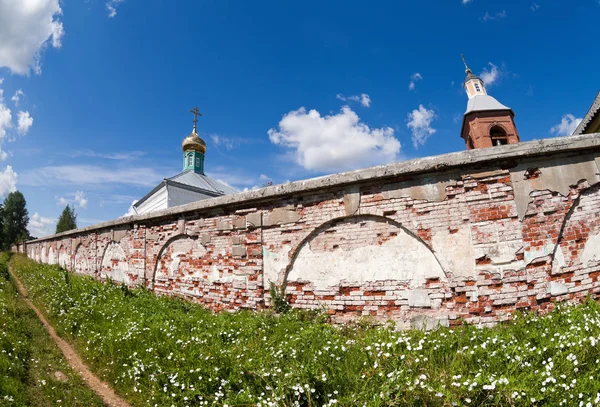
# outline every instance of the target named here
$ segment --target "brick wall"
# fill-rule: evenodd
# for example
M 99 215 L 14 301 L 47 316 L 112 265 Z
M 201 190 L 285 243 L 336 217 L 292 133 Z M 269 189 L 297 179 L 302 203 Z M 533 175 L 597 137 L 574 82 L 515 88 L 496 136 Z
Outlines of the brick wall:
M 324 308 L 338 321 L 367 315 L 380 320 L 394 319 L 399 327 L 459 324 L 465 322 L 488 324 L 507 318 L 516 309 L 546 310 L 559 300 L 581 301 L 589 294 L 596 297 L 600 289 L 600 186 L 599 168 L 600 146 L 596 135 L 561 141 L 535 142 L 460 153 L 279 186 L 187 205 L 153 215 L 129 218 L 28 242 L 26 252 L 36 261 L 55 263 L 75 272 L 146 287 L 159 294 L 178 295 L 203 304 L 213 310 L 258 309 L 270 306 L 269 285 L 284 287 L 288 300 L 295 308 Z

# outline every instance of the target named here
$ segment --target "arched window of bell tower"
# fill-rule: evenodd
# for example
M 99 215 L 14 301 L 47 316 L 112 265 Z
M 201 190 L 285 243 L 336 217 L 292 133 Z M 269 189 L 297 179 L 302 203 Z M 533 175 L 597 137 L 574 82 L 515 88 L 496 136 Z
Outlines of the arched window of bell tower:
M 493 126 L 490 130 L 490 136 L 492 143 L 493 146 L 501 145 L 505 145 L 508 144 L 508 137 L 506 132 L 502 127 L 498 126 Z

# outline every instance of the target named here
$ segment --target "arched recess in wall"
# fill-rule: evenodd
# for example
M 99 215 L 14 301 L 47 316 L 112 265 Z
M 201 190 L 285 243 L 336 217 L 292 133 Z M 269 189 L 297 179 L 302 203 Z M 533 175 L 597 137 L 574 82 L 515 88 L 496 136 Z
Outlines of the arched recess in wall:
M 120 244 L 113 241 L 105 248 L 102 258 L 100 273 L 103 278 L 110 278 L 115 281 L 129 284 L 130 280 L 129 275 L 129 265 L 127 261 L 127 256 Z
M 447 276 L 436 256 L 428 245 L 420 238 L 396 221 L 382 216 L 372 215 L 359 215 L 333 219 L 319 226 L 298 244 L 285 271 L 283 282 L 284 286 L 292 282 L 307 282 L 312 284 L 315 290 L 326 289 L 343 284 L 353 285 L 379 281 L 396 281 L 405 282 L 410 289 L 424 286 L 427 279 L 438 279 L 443 282 L 447 281 Z
M 88 260 L 88 251 L 86 247 L 80 242 L 75 249 L 74 269 L 76 273 L 83 274 L 93 274 Z
M 189 274 L 198 274 L 203 271 L 198 267 L 198 260 L 206 255 L 207 251 L 197 238 L 185 234 L 181 234 L 172 237 L 166 241 L 159 251 L 156 262 L 154 266 L 152 278 L 152 286 L 153 288 L 157 280 L 172 278 L 178 274 L 182 275 Z
M 597 204 L 600 197 L 600 183 L 596 183 L 581 192 L 574 202 L 564 219 L 559 230 L 557 241 L 552 254 L 553 263 L 552 266 L 553 272 L 558 272 L 563 266 L 572 266 L 578 264 L 582 264 L 585 266 L 592 263 L 600 264 L 600 205 Z
M 47 248 L 45 243 L 41 248 L 41 252 L 40 257 L 42 263 L 47 263 Z
M 59 266 L 65 269 L 68 269 L 69 265 L 69 256 L 65 244 L 62 244 L 59 249 L 58 252 L 58 262 Z
M 52 265 L 56 264 L 56 254 L 54 249 L 51 245 L 48 249 L 48 258 L 47 263 Z

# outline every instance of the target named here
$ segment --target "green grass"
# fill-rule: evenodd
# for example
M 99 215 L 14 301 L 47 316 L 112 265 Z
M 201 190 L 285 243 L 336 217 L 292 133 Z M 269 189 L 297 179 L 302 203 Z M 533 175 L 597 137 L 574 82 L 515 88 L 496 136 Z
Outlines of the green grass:
M 545 316 L 518 314 L 514 320 L 493 328 L 466 326 L 453 330 L 443 328 L 428 332 L 417 331 L 397 332 L 389 327 L 370 327 L 365 324 L 338 326 L 329 324 L 322 314 L 292 311 L 279 316 L 264 312 L 210 313 L 198 305 L 112 284 L 103 284 L 90 278 L 70 275 L 56 266 L 40 265 L 21 256 L 14 256 L 11 262 L 36 304 L 44 310 L 61 335 L 74 343 L 81 355 L 103 379 L 113 384 L 117 391 L 136 406 L 330 406 L 462 406 L 597 405 L 600 401 L 600 306 L 591 300 L 580 306 L 565 305 Z
M 0 406 L 103 406 L 101 400 L 89 389 L 81 378 L 69 368 L 67 363 L 35 314 L 18 294 L 9 277 L 6 266 L 8 256 L 2 252 L 0 256 Z

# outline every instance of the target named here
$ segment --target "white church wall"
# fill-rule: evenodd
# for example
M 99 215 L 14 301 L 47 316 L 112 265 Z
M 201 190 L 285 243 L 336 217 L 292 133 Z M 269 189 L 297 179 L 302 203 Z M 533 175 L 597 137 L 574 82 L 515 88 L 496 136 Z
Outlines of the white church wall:
M 159 190 L 140 205 L 136 208 L 137 214 L 145 214 L 168 208 L 168 194 L 166 186 L 162 186 Z

